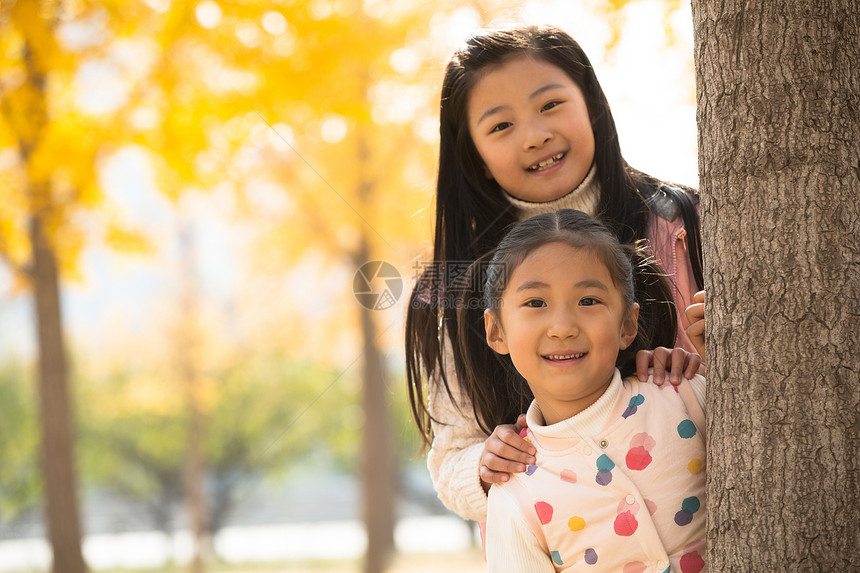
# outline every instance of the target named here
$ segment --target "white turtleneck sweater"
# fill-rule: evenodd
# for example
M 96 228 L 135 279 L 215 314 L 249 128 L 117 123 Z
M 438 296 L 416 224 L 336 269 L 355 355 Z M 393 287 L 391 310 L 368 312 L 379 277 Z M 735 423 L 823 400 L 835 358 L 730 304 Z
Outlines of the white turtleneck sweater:
M 520 200 L 505 192 L 504 193 L 509 202 L 518 209 L 519 219 L 524 220 L 533 216 L 545 213 L 554 212 L 560 209 L 573 209 L 581 211 L 594 217 L 600 196 L 600 187 L 596 175 L 596 164 L 592 164 L 591 168 L 581 183 L 575 188 L 564 196 L 549 202 L 531 202 Z

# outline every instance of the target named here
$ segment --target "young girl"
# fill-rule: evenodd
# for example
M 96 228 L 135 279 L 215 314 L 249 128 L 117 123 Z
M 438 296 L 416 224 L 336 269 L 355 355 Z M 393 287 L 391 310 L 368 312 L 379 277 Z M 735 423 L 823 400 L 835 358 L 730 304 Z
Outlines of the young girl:
M 662 315 L 681 312 L 703 285 L 696 196 L 688 190 L 664 184 L 628 165 L 623 159 L 609 106 L 586 55 L 572 38 L 554 27 L 530 27 L 487 32 L 471 37 L 449 62 L 442 88 L 440 114 L 440 144 L 433 262 L 418 282 L 411 296 L 406 325 L 406 368 L 412 413 L 426 441 L 433 441 L 427 462 L 437 493 L 446 506 L 466 519 L 483 521 L 486 515 L 486 489 L 533 463 L 533 447 L 519 437 L 513 424 L 532 398 L 499 388 L 489 371 L 483 387 L 463 391 L 458 380 L 464 365 L 450 343 L 458 338 L 455 307 L 474 302 L 458 298 L 463 269 L 493 248 L 513 223 L 535 214 L 572 206 L 599 218 L 625 244 L 648 238 L 654 254 L 673 287 L 674 310 L 660 304 L 642 303 L 639 324 L 667 324 Z M 670 357 L 673 383 L 683 374 L 691 377 L 699 362 L 685 362 L 677 349 Z M 675 346 L 675 332 L 656 332 L 652 348 Z M 677 345 L 693 351 L 683 329 L 679 329 Z M 663 362 L 655 359 L 655 381 L 662 382 Z M 475 418 L 474 408 L 495 412 L 491 418 Z M 482 343 L 483 333 L 475 329 L 473 336 Z
M 706 529 L 703 418 L 704 379 L 698 377 L 677 387 L 659 386 L 625 378 L 624 356 L 637 348 L 639 305 L 636 301 L 631 258 L 606 228 L 579 211 L 565 210 L 537 216 L 518 224 L 499 244 L 486 271 L 484 324 L 487 347 L 475 348 L 461 331 L 461 350 L 467 366 L 461 385 L 483 384 L 483 365 L 495 357 L 504 364 L 507 376 L 498 382 L 518 388 L 525 381 L 535 397 L 527 413 L 527 439 L 537 448 L 536 462 L 504 484 L 495 485 L 489 492 L 486 550 L 489 571 L 550 572 L 596 564 L 599 571 L 647 571 L 696 573 L 704 569 L 704 542 Z

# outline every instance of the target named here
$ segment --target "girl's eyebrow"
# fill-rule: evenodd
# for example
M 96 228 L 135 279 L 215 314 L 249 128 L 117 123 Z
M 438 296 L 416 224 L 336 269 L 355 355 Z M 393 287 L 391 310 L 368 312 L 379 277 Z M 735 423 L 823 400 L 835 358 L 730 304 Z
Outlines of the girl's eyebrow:
M 529 100 L 532 100 L 539 96 L 545 92 L 553 89 L 564 88 L 563 84 L 548 84 L 537 89 L 529 96 Z M 480 117 L 476 123 L 476 125 L 480 125 L 487 117 L 499 112 L 510 107 L 507 105 L 499 105 L 486 110 Z
M 586 279 L 575 284 L 574 288 L 596 288 L 600 290 L 608 292 L 609 290 L 608 286 L 601 281 L 596 279 Z M 516 288 L 515 292 L 520 292 L 526 290 L 534 290 L 544 288 L 549 288 L 548 284 L 539 280 L 530 280 L 522 283 Z
M 575 287 L 580 288 L 596 288 L 608 292 L 609 288 L 602 281 L 595 279 L 587 279 L 576 283 Z
M 476 123 L 476 126 L 481 124 L 486 118 L 492 115 L 510 107 L 511 106 L 505 105 L 500 105 L 491 108 L 485 111 L 480 117 Z
M 515 292 L 520 292 L 524 290 L 547 288 L 550 286 L 548 284 L 538 280 L 530 280 L 523 283 L 518 286 Z
M 549 84 L 539 88 L 532 93 L 529 97 L 530 100 L 532 100 L 540 95 L 545 92 L 553 89 L 564 88 L 565 86 L 558 84 Z

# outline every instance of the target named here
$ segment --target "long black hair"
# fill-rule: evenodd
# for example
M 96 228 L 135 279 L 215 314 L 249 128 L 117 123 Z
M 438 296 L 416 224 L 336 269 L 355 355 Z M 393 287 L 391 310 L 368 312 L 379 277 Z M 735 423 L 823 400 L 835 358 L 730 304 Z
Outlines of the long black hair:
M 480 300 L 482 305 L 460 304 L 458 311 L 459 334 L 458 351 L 454 353 L 455 368 L 461 390 L 470 398 L 476 418 L 481 428 L 489 434 L 496 425 L 510 422 L 526 409 L 532 398 L 529 388 L 512 364 L 510 356 L 497 354 L 486 343 L 483 314 L 485 309 L 497 314 L 500 300 L 513 272 L 530 254 L 543 245 L 558 242 L 589 252 L 604 264 L 628 311 L 636 302 L 640 305 L 637 334 L 632 343 L 617 355 L 616 366 L 624 377 L 635 373 L 635 356 L 639 350 L 671 345 L 676 336 L 677 320 L 671 289 L 643 241 L 635 245 L 621 245 L 613 233 L 602 224 L 581 211 L 563 209 L 555 212 L 537 215 L 515 225 L 496 248 L 473 264 L 460 296 L 462 301 Z
M 560 29 L 550 26 L 530 26 L 482 32 L 469 38 L 448 63 L 442 86 L 440 110 L 440 146 L 436 198 L 433 262 L 419 278 L 411 296 L 406 321 L 406 374 L 412 414 L 427 443 L 432 439 L 425 381 L 436 377 L 451 396 L 443 362 L 444 339 L 458 341 L 458 328 L 454 308 L 456 283 L 463 279 L 460 270 L 490 251 L 517 220 L 517 213 L 495 181 L 485 177 L 483 163 L 469 133 L 467 107 L 470 90 L 489 68 L 523 55 L 555 65 L 566 73 L 583 93 L 594 133 L 596 178 L 601 190 L 595 216 L 610 229 L 622 244 L 632 244 L 645 238 L 651 198 L 663 195 L 678 209 L 687 230 L 686 242 L 698 288 L 703 288 L 700 236 L 695 194 L 678 186 L 668 186 L 628 165 L 621 155 L 616 129 L 609 105 L 588 58 L 576 41 Z

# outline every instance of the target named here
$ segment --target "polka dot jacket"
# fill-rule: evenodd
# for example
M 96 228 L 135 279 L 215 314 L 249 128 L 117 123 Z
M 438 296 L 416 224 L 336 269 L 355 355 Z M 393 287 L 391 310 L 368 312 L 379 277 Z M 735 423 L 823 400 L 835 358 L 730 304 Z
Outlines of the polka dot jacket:
M 705 442 L 677 389 L 669 384 L 658 386 L 633 380 L 622 381 L 602 429 L 594 435 L 582 438 L 566 420 L 551 426 L 541 426 L 542 417 L 534 403 L 529 411 L 529 429 L 523 433 L 537 448 L 536 463 L 504 485 L 494 487 L 490 497 L 491 511 L 495 499 L 519 510 L 520 518 L 506 520 L 527 524 L 518 534 L 548 557 L 547 563 L 538 567 L 533 558 L 526 558 L 528 571 L 616 571 L 626 573 L 655 572 L 699 573 L 707 570 L 704 562 L 706 523 L 705 488 Z M 493 542 L 490 528 L 487 541 L 489 571 L 524 571 L 516 562 L 523 554 L 509 535 L 501 547 Z

